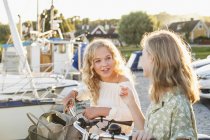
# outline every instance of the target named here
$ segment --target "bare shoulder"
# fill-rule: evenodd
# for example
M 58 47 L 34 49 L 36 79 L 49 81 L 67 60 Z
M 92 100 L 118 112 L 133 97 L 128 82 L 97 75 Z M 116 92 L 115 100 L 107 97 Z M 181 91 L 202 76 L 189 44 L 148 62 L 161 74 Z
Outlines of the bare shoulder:
M 123 75 L 119 75 L 119 82 L 118 80 L 119 83 L 129 81 L 129 79 L 127 77 Z

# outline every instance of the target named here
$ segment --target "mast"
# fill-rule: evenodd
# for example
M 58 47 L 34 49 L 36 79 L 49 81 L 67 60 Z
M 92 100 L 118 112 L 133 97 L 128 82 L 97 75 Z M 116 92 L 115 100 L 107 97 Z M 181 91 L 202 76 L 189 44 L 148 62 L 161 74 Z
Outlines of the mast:
M 39 23 L 39 0 L 37 0 L 37 28 L 36 28 L 39 33 L 39 26 L 40 28 Z
M 53 26 L 54 22 L 53 24 L 54 18 L 54 9 L 53 0 L 52 1 L 52 2 L 50 10 L 50 29 L 53 30 Z
M 6 12 L 8 17 L 9 25 L 11 33 L 14 43 L 14 47 L 15 47 L 17 52 L 20 57 L 22 64 L 23 62 L 25 66 L 28 73 L 31 78 L 30 82 L 31 86 L 34 90 L 33 89 L 35 96 L 35 97 L 39 97 L 36 89 L 35 86 L 32 76 L 32 75 L 27 59 L 26 54 L 23 48 L 22 42 L 19 35 L 17 28 L 12 17 L 12 16 L 7 0 L 3 0 Z

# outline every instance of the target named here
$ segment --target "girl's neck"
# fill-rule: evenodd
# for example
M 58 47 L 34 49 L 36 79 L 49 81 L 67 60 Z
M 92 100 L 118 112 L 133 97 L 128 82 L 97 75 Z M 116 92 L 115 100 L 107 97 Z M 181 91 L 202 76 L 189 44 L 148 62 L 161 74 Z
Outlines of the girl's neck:
M 109 77 L 105 78 L 101 78 L 101 81 L 105 82 L 114 83 L 119 83 L 121 78 L 121 76 L 115 73 L 114 73 Z

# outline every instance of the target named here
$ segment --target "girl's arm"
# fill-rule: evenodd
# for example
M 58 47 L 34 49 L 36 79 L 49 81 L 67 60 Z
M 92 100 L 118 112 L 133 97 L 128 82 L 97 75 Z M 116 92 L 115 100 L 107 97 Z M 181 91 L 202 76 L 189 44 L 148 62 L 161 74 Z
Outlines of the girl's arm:
M 83 85 L 79 85 L 78 88 L 76 88 L 70 91 L 68 95 L 63 99 L 63 104 L 66 105 L 68 101 L 72 98 L 75 100 L 82 101 L 90 99 L 90 94 L 91 94 L 87 87 L 86 86 L 82 84 Z
M 140 130 L 143 130 L 144 128 L 144 123 L 145 119 L 143 114 L 141 110 L 139 105 L 137 103 L 135 99 L 134 93 L 126 87 L 121 87 L 121 91 L 120 95 L 123 100 L 127 105 L 132 115 L 134 122 L 135 126 Z

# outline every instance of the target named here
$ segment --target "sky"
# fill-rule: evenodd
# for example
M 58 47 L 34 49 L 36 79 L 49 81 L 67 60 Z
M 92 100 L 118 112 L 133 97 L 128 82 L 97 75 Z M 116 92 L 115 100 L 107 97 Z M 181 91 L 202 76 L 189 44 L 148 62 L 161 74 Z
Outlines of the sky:
M 120 19 L 122 15 L 126 15 L 131 12 L 142 11 L 148 14 L 156 14 L 162 12 L 166 12 L 170 14 L 175 15 L 196 14 L 206 16 L 210 16 L 210 10 L 209 6 L 210 4 L 210 0 L 53 0 L 53 4 L 58 11 L 63 14 L 66 19 L 73 16 L 79 16 L 82 18 L 89 18 L 90 20 L 101 19 L 109 19 L 113 18 Z M 36 20 L 37 16 L 37 1 L 38 3 L 38 11 L 39 15 L 44 9 L 50 9 L 52 0 L 7 0 L 13 16 L 14 21 L 18 23 L 18 15 L 22 16 L 21 17 L 22 21 L 31 20 Z M 0 23 L 8 24 L 8 20 L 4 6 L 3 0 L 0 0 Z

